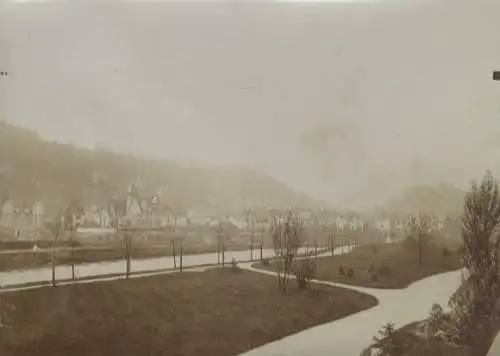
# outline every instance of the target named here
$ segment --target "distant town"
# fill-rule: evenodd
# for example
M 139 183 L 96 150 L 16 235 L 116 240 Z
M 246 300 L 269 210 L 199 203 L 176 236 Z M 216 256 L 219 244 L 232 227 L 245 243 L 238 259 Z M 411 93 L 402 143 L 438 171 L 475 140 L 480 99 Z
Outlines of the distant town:
M 250 232 L 256 233 L 267 232 L 273 216 L 281 216 L 286 212 L 270 207 L 254 207 L 237 214 L 216 216 L 191 210 L 186 213 L 176 212 L 162 197 L 161 192 L 150 196 L 142 195 L 138 184 L 131 182 L 126 193 L 121 197 L 115 197 L 105 201 L 99 205 L 76 201 L 59 213 L 62 219 L 72 219 L 65 224 L 68 230 L 76 230 L 76 238 L 82 242 L 86 240 L 105 239 L 107 235 L 114 234 L 126 223 L 128 227 L 137 229 L 179 231 L 188 233 L 191 227 L 216 227 L 223 223 L 234 227 L 242 234 Z M 356 213 L 345 214 L 325 209 L 316 211 L 299 208 L 295 210 L 304 227 L 320 227 L 331 232 L 343 233 L 372 231 L 382 234 L 383 238 L 389 239 L 400 235 L 404 237 L 408 216 L 397 216 L 382 214 L 378 217 L 367 217 Z M 43 232 L 48 222 L 56 218 L 57 214 L 47 212 L 42 201 L 35 201 L 30 204 L 14 199 L 6 199 L 1 202 L 0 221 L 4 239 L 35 240 L 51 237 Z M 435 231 L 443 231 L 456 227 L 457 221 L 449 217 L 439 218 L 433 215 L 430 220 L 430 230 Z

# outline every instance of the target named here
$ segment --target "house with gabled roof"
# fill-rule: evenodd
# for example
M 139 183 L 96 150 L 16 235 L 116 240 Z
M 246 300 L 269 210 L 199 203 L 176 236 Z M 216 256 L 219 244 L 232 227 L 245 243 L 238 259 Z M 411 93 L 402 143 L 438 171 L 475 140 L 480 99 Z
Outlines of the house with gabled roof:
M 110 208 L 111 216 L 111 220 L 126 218 L 132 226 L 144 228 L 157 228 L 172 225 L 176 225 L 180 222 L 184 222 L 181 217 L 174 213 L 171 208 L 162 203 L 159 194 L 155 194 L 149 197 L 141 196 L 135 184 L 130 182 L 126 199 L 122 200 L 114 198 Z

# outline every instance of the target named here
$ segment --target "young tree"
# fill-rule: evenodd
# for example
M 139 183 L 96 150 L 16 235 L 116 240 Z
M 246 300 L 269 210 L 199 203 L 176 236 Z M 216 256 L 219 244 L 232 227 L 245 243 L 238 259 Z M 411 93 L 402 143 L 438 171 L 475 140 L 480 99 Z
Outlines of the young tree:
M 390 322 L 383 326 L 381 330 L 379 331 L 380 337 L 373 337 L 374 343 L 371 347 L 377 350 L 377 355 L 384 356 L 401 356 L 406 355 L 405 351 L 409 348 L 409 341 L 406 337 L 406 333 L 397 332 L 394 327 L 394 323 Z
M 131 270 L 131 261 L 133 253 L 137 249 L 139 245 L 137 241 L 134 241 L 134 233 L 140 232 L 142 229 L 135 229 L 131 227 L 130 221 L 125 219 L 120 222 L 120 230 L 124 233 L 121 242 L 121 247 L 124 255 L 124 259 L 126 263 L 126 276 L 127 280 L 130 276 Z
M 275 253 L 278 282 L 278 289 L 284 294 L 287 290 L 289 278 L 293 268 L 293 262 L 302 243 L 302 224 L 297 216 L 291 211 L 283 222 L 279 217 L 273 217 L 271 221 L 270 232 L 272 237 L 274 253 Z
M 430 220 L 428 216 L 422 213 L 417 216 L 411 215 L 408 220 L 408 235 L 406 241 L 409 246 L 418 250 L 418 255 L 419 265 L 423 265 L 423 257 L 424 251 L 431 241 L 430 228 Z
M 492 323 L 491 317 L 495 315 L 495 306 L 500 297 L 500 286 L 498 252 L 500 245 L 500 240 L 498 232 L 498 225 L 500 221 L 500 200 L 498 184 L 489 171 L 488 171 L 483 178 L 479 186 L 474 182 L 470 190 L 466 195 L 462 225 L 462 236 L 463 240 L 462 255 L 462 261 L 469 275 L 462 289 L 462 293 L 454 298 L 452 305 L 455 317 L 459 323 L 460 341 L 471 341 L 481 343 L 484 336 L 490 334 Z
M 46 226 L 52 236 L 51 262 L 52 282 L 52 286 L 56 288 L 56 250 L 58 241 L 63 228 L 63 221 L 64 215 L 60 212 L 53 221 L 48 222 Z

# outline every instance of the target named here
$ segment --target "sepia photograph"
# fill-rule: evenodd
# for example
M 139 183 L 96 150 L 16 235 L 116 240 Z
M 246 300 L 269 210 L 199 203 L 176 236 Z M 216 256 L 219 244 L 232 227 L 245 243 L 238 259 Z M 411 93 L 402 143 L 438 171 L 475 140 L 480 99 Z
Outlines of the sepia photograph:
M 0 356 L 500 356 L 500 0 L 0 0 Z

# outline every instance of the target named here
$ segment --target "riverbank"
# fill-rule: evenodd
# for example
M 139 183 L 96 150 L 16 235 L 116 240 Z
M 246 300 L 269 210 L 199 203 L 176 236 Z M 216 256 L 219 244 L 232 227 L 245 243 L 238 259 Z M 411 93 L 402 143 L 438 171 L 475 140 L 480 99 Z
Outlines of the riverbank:
M 224 269 L 218 268 L 198 273 L 190 272 L 102 283 L 80 284 L 7 293 L 2 294 L 2 310 L 5 327 L 1 329 L 2 341 L 0 354 L 19 355 L 93 355 L 126 354 L 131 356 L 158 353 L 168 356 L 181 354 L 186 356 L 209 355 L 229 356 L 243 352 L 314 326 L 332 321 L 375 306 L 377 302 L 375 298 L 358 292 L 322 285 L 312 285 L 310 289 L 300 291 L 291 286 L 287 295 L 281 295 L 278 290 L 275 277 L 228 267 Z
M 458 245 L 446 244 L 435 244 L 431 246 L 427 246 L 423 255 L 422 266 L 419 262 L 418 251 L 409 250 L 401 243 L 393 244 L 366 245 L 355 248 L 351 252 L 331 257 L 325 257 L 317 260 L 316 279 L 363 287 L 389 289 L 399 289 L 404 288 L 417 281 L 433 275 L 456 270 L 462 267 L 458 250 Z M 254 267 L 271 270 L 275 270 L 275 265 L 271 263 L 267 265 L 258 262 Z

